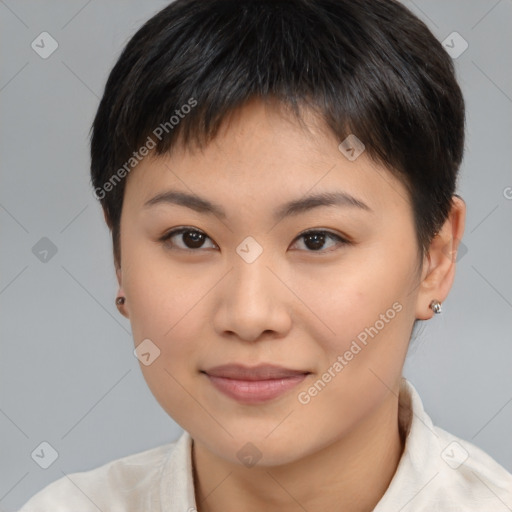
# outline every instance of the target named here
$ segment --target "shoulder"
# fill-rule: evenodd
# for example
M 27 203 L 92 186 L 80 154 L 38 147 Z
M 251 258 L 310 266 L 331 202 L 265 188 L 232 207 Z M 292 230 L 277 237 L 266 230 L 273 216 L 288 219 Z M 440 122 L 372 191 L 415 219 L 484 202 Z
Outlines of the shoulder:
M 512 474 L 483 450 L 470 442 L 456 436 L 435 425 L 425 410 L 419 394 L 411 383 L 403 379 L 399 396 L 399 423 L 405 435 L 405 444 L 403 453 L 394 476 L 375 512 L 387 512 L 391 510 L 400 510 L 404 512 L 482 512 L 504 510 L 512 510 Z
M 438 436 L 440 455 L 438 465 L 440 479 L 438 489 L 439 493 L 458 497 L 459 505 L 467 503 L 467 510 L 499 510 L 502 506 L 504 510 L 512 508 L 512 474 L 509 472 L 494 459 L 480 448 L 468 441 L 460 438 L 436 426 L 434 429 Z M 470 505 L 476 506 L 481 508 L 471 508 Z
M 97 512 L 98 510 L 121 511 L 152 510 L 152 501 L 157 500 L 159 495 L 160 475 L 168 458 L 173 451 L 178 441 L 174 441 L 151 449 L 114 460 L 92 470 L 68 474 L 46 486 L 23 505 L 19 512 L 70 512 Z

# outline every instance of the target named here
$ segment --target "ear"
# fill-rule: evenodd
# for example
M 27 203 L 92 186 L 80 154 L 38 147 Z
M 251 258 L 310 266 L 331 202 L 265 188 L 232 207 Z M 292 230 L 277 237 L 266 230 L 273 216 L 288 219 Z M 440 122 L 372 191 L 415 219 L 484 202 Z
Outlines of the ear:
M 127 310 L 126 297 L 122 284 L 122 272 L 121 268 L 116 268 L 116 276 L 118 283 L 119 287 L 118 292 L 116 297 L 122 296 L 125 297 L 125 303 L 117 306 L 121 314 L 127 318 L 129 318 L 129 315 Z
M 416 306 L 416 318 L 422 320 L 430 319 L 435 314 L 429 306 L 433 299 L 443 302 L 446 298 L 452 286 L 455 274 L 457 249 L 464 233 L 466 210 L 466 204 L 460 196 L 454 195 L 452 199 L 452 207 L 447 219 L 438 233 L 433 239 L 424 260 L 421 281 Z

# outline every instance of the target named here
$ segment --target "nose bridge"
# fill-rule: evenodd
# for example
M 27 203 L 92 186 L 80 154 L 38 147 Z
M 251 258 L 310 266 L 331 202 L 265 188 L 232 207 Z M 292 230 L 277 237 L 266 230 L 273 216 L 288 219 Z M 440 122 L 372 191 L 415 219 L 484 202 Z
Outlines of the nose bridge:
M 236 249 L 236 255 L 233 259 L 233 266 L 232 281 L 230 284 L 231 292 L 236 302 L 244 301 L 246 305 L 250 308 L 252 305 L 260 311 L 271 308 L 272 296 L 276 295 L 275 284 L 276 286 L 274 274 L 269 270 L 270 259 L 270 251 L 264 249 L 256 240 L 251 237 L 247 237 Z M 236 307 L 237 303 L 232 305 Z
M 232 260 L 232 269 L 225 284 L 222 295 L 222 313 L 218 318 L 217 329 L 234 332 L 241 338 L 250 339 L 256 339 L 263 331 L 281 331 L 289 327 L 289 315 L 283 301 L 287 300 L 279 288 L 283 286 L 274 274 L 276 270 L 271 270 L 273 257 L 270 252 L 266 250 L 254 239 L 247 237 L 237 248 Z

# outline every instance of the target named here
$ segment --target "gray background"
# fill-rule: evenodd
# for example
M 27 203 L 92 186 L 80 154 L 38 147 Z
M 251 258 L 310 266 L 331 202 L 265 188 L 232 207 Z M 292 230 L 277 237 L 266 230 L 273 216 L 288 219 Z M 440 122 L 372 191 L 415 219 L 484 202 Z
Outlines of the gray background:
M 0 82 L 0 148 L 1 162 L 0 219 L 2 231 L 0 289 L 1 339 L 0 376 L 0 511 L 14 511 L 39 489 L 67 473 L 95 468 L 111 460 L 174 440 L 182 431 L 159 406 L 145 385 L 135 356 L 129 322 L 119 314 L 113 302 L 117 290 L 111 254 L 111 240 L 89 183 L 88 132 L 109 71 L 127 41 L 146 19 L 166 5 L 167 1 L 117 0 L 35 1 L 0 0 L 1 73 Z M 470 45 L 455 61 L 468 108 L 466 152 L 458 191 L 468 203 L 467 223 L 456 278 L 442 315 L 422 323 L 408 356 L 405 374 L 417 388 L 434 423 L 482 448 L 512 472 L 512 342 L 512 287 L 511 184 L 512 106 L 511 39 L 512 0 L 420 0 L 404 2 L 427 24 L 441 41 L 457 30 Z M 42 59 L 30 46 L 42 31 L 48 31 L 60 46 L 48 59 Z M 46 470 L 35 463 L 30 454 L 44 440 L 58 451 L 58 459 Z M 31 250 L 43 236 L 55 244 L 58 252 L 43 263 Z

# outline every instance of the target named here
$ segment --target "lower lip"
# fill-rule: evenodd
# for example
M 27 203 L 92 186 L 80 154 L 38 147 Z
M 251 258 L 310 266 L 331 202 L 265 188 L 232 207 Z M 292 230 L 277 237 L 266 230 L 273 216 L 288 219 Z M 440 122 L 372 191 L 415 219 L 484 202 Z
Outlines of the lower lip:
M 264 380 L 255 381 L 239 380 L 214 376 L 206 374 L 213 386 L 227 396 L 243 403 L 260 403 L 268 401 L 278 397 L 296 386 L 304 380 L 307 374 L 301 374 L 294 376 L 285 378 Z

